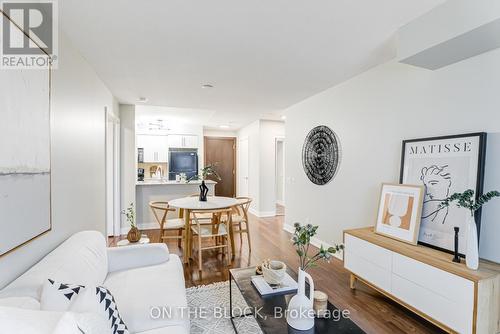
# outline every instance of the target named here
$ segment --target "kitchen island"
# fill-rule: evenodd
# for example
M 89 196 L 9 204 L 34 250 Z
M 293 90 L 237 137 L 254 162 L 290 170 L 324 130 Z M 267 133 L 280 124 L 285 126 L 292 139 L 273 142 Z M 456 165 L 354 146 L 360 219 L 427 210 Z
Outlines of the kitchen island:
M 159 228 L 159 224 L 157 223 L 153 214 L 149 206 L 149 201 L 163 201 L 167 202 L 177 198 L 180 198 L 200 193 L 199 186 L 202 181 L 181 182 L 173 181 L 151 180 L 146 179 L 145 181 L 136 181 L 136 217 L 139 230 L 140 229 L 155 229 Z M 209 195 L 215 195 L 215 181 L 208 180 L 204 181 L 209 189 Z M 176 213 L 169 213 L 169 217 L 177 217 Z

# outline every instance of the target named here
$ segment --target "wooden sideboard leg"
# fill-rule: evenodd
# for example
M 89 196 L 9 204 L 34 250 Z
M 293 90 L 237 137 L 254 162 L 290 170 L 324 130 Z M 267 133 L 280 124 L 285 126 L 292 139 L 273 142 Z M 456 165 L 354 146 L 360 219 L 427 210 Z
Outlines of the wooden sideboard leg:
M 355 275 L 351 273 L 350 276 L 350 289 L 354 290 L 355 288 L 356 283 L 357 279 Z

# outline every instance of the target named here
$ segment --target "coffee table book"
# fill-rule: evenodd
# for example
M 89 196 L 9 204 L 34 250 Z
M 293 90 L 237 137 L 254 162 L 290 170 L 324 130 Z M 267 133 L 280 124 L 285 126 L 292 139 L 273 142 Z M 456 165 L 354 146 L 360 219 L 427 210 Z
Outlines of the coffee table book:
M 298 284 L 289 274 L 285 273 L 283 280 L 279 288 L 274 288 L 266 282 L 262 275 L 256 275 L 251 277 L 252 283 L 258 291 L 262 296 L 270 296 L 287 294 L 296 293 L 298 288 Z

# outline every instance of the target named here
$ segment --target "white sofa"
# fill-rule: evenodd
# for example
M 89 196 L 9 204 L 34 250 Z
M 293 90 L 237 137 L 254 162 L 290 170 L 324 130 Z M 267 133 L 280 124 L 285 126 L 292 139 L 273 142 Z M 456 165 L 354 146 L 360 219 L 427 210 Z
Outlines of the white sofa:
M 43 284 L 48 278 L 67 283 L 94 286 L 102 285 L 108 288 L 114 296 L 120 313 L 131 333 L 156 334 L 165 334 L 189 333 L 189 319 L 186 313 L 187 303 L 182 263 L 177 255 L 169 254 L 166 244 L 150 244 L 111 248 L 107 248 L 104 236 L 97 231 L 84 231 L 73 235 L 24 274 L 0 291 L 0 305 L 34 309 L 40 308 L 40 297 Z M 178 311 L 176 317 L 157 317 L 158 311 L 151 317 L 151 308 L 171 309 Z

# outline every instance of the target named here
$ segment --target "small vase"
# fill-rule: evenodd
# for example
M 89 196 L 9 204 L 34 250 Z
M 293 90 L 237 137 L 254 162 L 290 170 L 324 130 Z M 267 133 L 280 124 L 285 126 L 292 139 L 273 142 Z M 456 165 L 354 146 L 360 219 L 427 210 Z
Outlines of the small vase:
M 467 225 L 467 229 L 466 252 L 466 266 L 470 269 L 477 270 L 479 266 L 479 258 L 477 228 L 473 214 L 468 218 Z
M 314 327 L 314 323 L 315 317 L 313 308 L 314 296 L 314 283 L 311 276 L 300 268 L 299 267 L 298 276 L 298 289 L 297 294 L 292 297 L 288 305 L 286 316 L 286 319 L 289 326 L 297 330 L 308 330 Z M 305 279 L 307 278 L 309 282 L 309 296 L 305 296 Z
M 207 201 L 208 187 L 206 185 L 204 180 L 202 180 L 200 187 L 199 185 L 200 190 L 200 194 L 199 199 L 201 201 Z
M 127 239 L 130 243 L 134 243 L 139 241 L 141 238 L 141 233 L 137 227 L 133 226 L 132 226 L 127 235 Z

